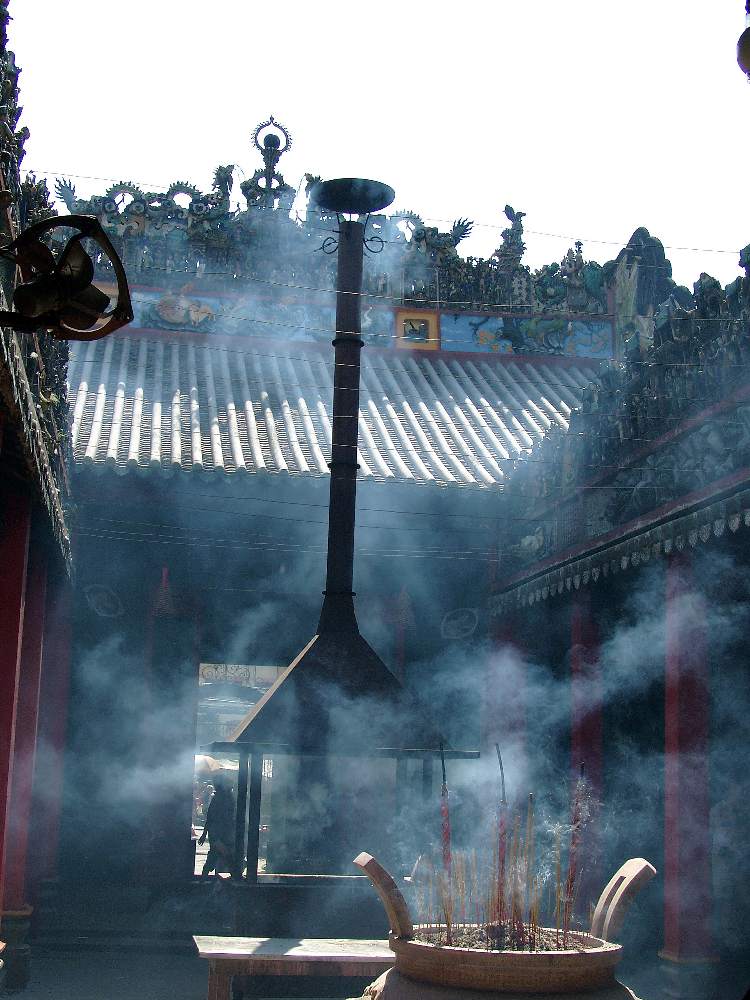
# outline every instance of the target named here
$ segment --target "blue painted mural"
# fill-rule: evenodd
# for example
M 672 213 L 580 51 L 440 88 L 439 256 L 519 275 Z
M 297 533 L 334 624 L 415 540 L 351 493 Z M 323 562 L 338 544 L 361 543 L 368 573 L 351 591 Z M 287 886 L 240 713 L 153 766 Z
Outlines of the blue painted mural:
M 185 290 L 175 292 L 139 290 L 133 293 L 134 327 L 229 336 L 250 336 L 284 340 L 330 342 L 335 328 L 335 306 L 333 301 L 312 303 L 291 299 L 287 300 L 201 295 Z M 393 310 L 369 306 L 362 310 L 362 333 L 366 342 L 385 347 L 394 346 L 395 322 Z
M 138 290 L 133 294 L 134 326 L 179 332 L 184 331 L 213 335 L 262 337 L 267 339 L 315 342 L 329 342 L 335 327 L 335 301 L 306 302 L 291 298 L 283 299 L 198 295 L 185 288 L 179 291 Z M 495 316 L 442 312 L 440 316 L 440 348 L 445 351 L 492 353 L 557 354 L 605 359 L 612 355 L 612 335 L 610 322 L 603 318 L 587 320 L 569 319 L 562 315 L 532 316 Z M 362 315 L 362 333 L 367 344 L 386 348 L 396 347 L 394 310 L 366 305 Z M 414 345 L 419 347 L 419 338 L 414 336 Z
M 441 317 L 441 349 L 447 351 L 537 354 L 549 354 L 606 358 L 612 356 L 612 330 L 610 322 L 604 319 L 580 320 L 557 316 L 492 316 L 442 312 Z

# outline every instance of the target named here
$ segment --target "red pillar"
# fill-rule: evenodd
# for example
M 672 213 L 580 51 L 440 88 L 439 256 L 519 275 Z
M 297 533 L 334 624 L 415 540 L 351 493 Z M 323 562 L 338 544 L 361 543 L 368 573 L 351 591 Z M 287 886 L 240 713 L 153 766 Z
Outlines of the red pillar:
M 5 865 L 3 845 L 5 841 L 16 719 L 16 712 L 20 669 L 30 525 L 31 505 L 29 496 L 5 488 L 0 495 L 0 635 L 0 900 L 3 893 Z
M 519 626 L 519 612 L 507 611 L 494 635 L 493 647 L 487 661 L 485 675 L 485 695 L 483 702 L 482 751 L 487 760 L 494 759 L 496 742 L 501 750 L 508 788 L 523 796 L 526 792 L 529 778 L 526 729 L 527 691 L 525 652 Z
M 70 682 L 72 622 L 72 586 L 63 569 L 58 580 L 49 583 L 37 733 L 37 747 L 34 775 L 34 798 L 31 828 L 33 839 L 30 849 L 29 868 L 35 889 L 43 880 L 55 878 L 57 871 L 63 780 L 63 770 L 67 728 Z
M 685 553 L 669 559 L 666 577 L 665 721 L 665 789 L 664 946 L 661 956 L 676 963 L 699 963 L 710 959 L 712 952 L 711 912 L 712 908 L 709 817 L 710 810 L 708 760 L 709 716 L 709 689 L 704 600 L 695 585 L 691 554 Z
M 602 719 L 602 681 L 599 654 L 599 638 L 597 625 L 593 616 L 590 589 L 583 588 L 574 595 L 571 607 L 571 643 L 570 660 L 571 682 L 571 764 L 574 777 L 578 777 L 581 763 L 584 765 L 587 784 L 594 799 L 600 799 L 602 791 L 603 724 Z
M 45 605 L 47 581 L 47 553 L 42 545 L 33 544 L 29 553 L 17 702 L 15 732 L 9 803 L 5 837 L 5 882 L 2 902 L 4 910 L 22 910 L 26 903 L 26 863 L 32 800 L 32 789 L 36 743 L 45 619 Z

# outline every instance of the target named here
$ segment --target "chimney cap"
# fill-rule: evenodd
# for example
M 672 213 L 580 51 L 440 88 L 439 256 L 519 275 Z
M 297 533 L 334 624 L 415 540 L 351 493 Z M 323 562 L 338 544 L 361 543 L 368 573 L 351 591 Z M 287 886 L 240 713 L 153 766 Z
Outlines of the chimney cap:
M 311 189 L 310 196 L 312 203 L 327 211 L 344 214 L 368 214 L 382 210 L 395 200 L 395 190 L 388 185 L 374 180 L 359 178 L 339 178 L 319 182 Z

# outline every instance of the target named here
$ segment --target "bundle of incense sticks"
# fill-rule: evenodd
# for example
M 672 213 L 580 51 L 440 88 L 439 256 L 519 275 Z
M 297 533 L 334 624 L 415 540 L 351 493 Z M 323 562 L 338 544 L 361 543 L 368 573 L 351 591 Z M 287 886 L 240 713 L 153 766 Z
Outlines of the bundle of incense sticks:
M 443 867 L 448 880 L 450 881 L 452 861 L 451 831 L 445 759 L 443 745 L 440 743 L 440 751 L 442 771 L 441 802 L 441 835 Z
M 581 764 L 579 777 L 574 790 L 571 824 L 571 834 L 563 913 L 563 947 L 567 947 L 567 939 L 573 913 L 578 867 L 578 858 L 581 836 L 582 808 L 585 791 L 584 765 Z
M 501 786 L 501 791 L 498 815 L 498 836 L 497 859 L 496 919 L 499 925 L 502 925 L 505 918 L 505 889 L 506 867 L 507 835 L 507 814 L 508 808 L 507 803 L 503 764 L 499 744 L 495 745 L 500 770 Z
M 585 784 L 582 773 L 575 787 L 571 807 L 571 830 L 566 872 L 563 865 L 562 833 L 558 830 L 552 856 L 553 864 L 547 887 L 547 909 L 551 911 L 542 923 L 541 917 L 544 880 L 537 872 L 535 797 L 529 793 L 525 822 L 519 809 L 511 816 L 506 798 L 502 759 L 496 745 L 501 777 L 501 790 L 496 832 L 486 852 L 452 850 L 445 760 L 442 752 L 443 776 L 441 792 L 441 835 L 442 861 L 426 861 L 422 867 L 424 888 L 418 891 L 420 918 L 433 933 L 440 932 L 445 944 L 472 947 L 482 940 L 488 949 L 534 950 L 541 947 L 568 948 L 580 871 L 581 830 L 585 816 Z M 544 931 L 543 927 L 551 927 L 555 932 Z
M 556 930 L 556 943 L 559 948 L 560 940 L 561 910 L 562 895 L 561 862 L 561 833 L 558 829 L 556 844 L 556 870 L 555 874 L 556 878 L 555 910 Z

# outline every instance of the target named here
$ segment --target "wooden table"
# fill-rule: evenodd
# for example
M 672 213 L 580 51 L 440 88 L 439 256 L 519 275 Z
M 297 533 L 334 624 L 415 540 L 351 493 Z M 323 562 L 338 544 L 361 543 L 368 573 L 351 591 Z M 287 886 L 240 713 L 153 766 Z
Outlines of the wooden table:
M 376 977 L 394 965 L 395 958 L 386 941 L 376 940 L 313 938 L 302 939 L 193 936 L 200 957 L 209 961 L 208 1000 L 231 1000 L 231 981 L 235 975 L 306 976 Z

